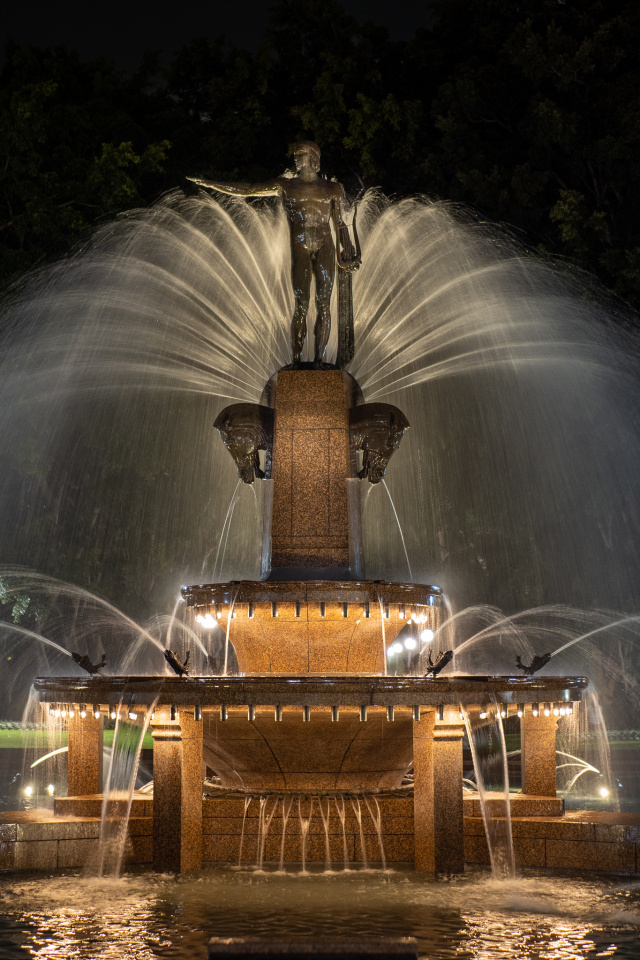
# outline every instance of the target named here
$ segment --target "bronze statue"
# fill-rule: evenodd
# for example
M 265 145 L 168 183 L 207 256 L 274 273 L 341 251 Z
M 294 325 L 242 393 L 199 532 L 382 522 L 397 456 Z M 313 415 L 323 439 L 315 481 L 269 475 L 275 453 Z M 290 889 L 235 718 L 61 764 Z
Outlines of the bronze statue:
M 187 651 L 186 657 L 184 663 L 180 661 L 176 653 L 170 649 L 166 649 L 164 652 L 165 659 L 173 671 L 179 676 L 189 676 L 190 655 L 190 651 Z
M 428 668 L 425 673 L 425 677 L 428 677 L 430 673 L 434 679 L 441 670 L 453 659 L 454 651 L 448 650 L 440 653 L 437 657 L 435 661 L 432 661 L 431 651 L 428 652 L 427 665 Z
M 531 676 L 547 664 L 551 658 L 551 653 L 547 653 L 543 655 L 535 655 L 529 665 L 524 664 L 519 655 L 516 658 L 516 666 L 522 671 L 525 676 Z
M 96 675 L 105 667 L 107 660 L 106 654 L 103 654 L 100 662 L 93 664 L 87 655 L 81 655 L 76 652 L 72 652 L 71 655 L 73 659 L 78 665 L 92 676 Z
M 350 413 L 350 439 L 353 452 L 363 451 L 362 469 L 357 474 L 360 479 L 367 479 L 373 484 L 380 482 L 384 477 L 388 461 L 399 445 L 405 430 L 409 428 L 409 422 L 403 413 L 395 406 L 380 402 L 373 402 L 352 407 Z
M 356 235 L 356 247 L 352 244 L 347 226 L 343 221 L 344 190 L 339 183 L 319 177 L 320 163 L 320 149 L 314 142 L 306 141 L 297 144 L 293 152 L 297 175 L 292 177 L 282 176 L 263 183 L 221 183 L 194 177 L 187 178 L 198 185 L 236 196 L 279 196 L 289 222 L 291 247 L 291 273 L 295 304 L 291 325 L 291 342 L 294 365 L 299 365 L 306 334 L 307 313 L 309 308 L 311 277 L 315 278 L 316 309 L 314 362 L 320 366 L 324 361 L 331 327 L 330 304 L 335 274 L 336 261 L 350 282 L 341 285 L 349 296 L 351 272 L 360 266 L 360 253 Z M 338 365 L 343 367 L 353 358 L 353 330 L 341 331 Z M 347 322 L 353 322 L 352 306 L 348 303 L 341 308 Z M 333 223 L 338 243 L 337 252 L 331 230 Z
M 273 440 L 273 410 L 265 405 L 242 402 L 227 406 L 220 413 L 214 423 L 236 464 L 239 478 L 246 484 L 253 483 L 254 478 L 271 479 L 271 464 Z M 260 450 L 265 451 L 265 469 L 261 470 L 259 455 Z

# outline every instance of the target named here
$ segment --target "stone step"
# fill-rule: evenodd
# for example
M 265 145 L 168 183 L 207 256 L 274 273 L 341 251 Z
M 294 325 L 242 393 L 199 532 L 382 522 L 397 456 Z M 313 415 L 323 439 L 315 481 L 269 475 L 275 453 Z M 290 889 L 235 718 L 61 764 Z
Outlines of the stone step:
M 529 795 L 521 794 L 510 794 L 510 817 L 561 817 L 564 813 L 564 802 L 563 798 Z M 487 814 L 492 817 L 498 817 L 505 816 L 505 802 L 502 794 L 493 794 L 489 792 L 485 803 Z M 482 817 L 480 798 L 476 795 L 465 795 L 463 799 L 463 809 L 465 817 Z

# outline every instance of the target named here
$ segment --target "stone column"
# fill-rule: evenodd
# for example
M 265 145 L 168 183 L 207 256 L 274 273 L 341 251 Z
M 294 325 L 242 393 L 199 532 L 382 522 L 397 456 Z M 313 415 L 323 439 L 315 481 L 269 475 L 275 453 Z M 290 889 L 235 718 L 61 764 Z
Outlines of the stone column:
M 95 719 L 90 713 L 83 719 L 77 711 L 74 716 L 68 720 L 68 751 L 67 796 L 83 796 L 102 793 L 103 721 L 102 717 Z
M 533 716 L 532 705 L 526 704 L 521 723 L 521 754 L 522 790 L 524 794 L 556 797 L 556 740 L 557 718 L 551 713 L 548 718 L 543 715 Z
M 202 789 L 203 723 L 193 719 L 193 707 L 181 707 L 175 721 L 171 721 L 169 707 L 164 706 L 156 710 L 155 717 L 151 722 L 151 730 L 154 741 L 153 772 L 154 776 L 153 823 L 153 867 L 155 871 L 180 873 L 200 869 L 202 861 Z
M 348 481 L 353 475 L 350 446 L 349 411 L 354 402 L 354 380 L 343 371 L 288 370 L 278 372 L 275 384 L 275 401 L 271 546 L 272 577 L 294 579 L 322 579 L 330 574 L 334 577 L 361 576 L 361 545 L 359 487 L 350 490 Z
M 462 779 L 462 741 L 465 727 L 461 724 L 436 724 L 434 708 L 422 708 L 423 712 L 420 722 L 414 721 L 414 801 L 415 869 L 432 873 L 460 873 L 464 871 L 463 810 Z

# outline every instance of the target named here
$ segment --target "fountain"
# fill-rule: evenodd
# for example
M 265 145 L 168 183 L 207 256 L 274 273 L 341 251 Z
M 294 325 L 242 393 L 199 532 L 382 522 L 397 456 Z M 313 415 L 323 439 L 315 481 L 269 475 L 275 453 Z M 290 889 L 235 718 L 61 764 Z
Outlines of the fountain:
M 363 490 L 384 489 L 386 469 L 392 477 L 407 434 L 421 430 L 420 416 L 375 397 L 396 363 L 406 335 L 395 327 L 380 336 L 369 317 L 363 323 L 384 345 L 376 367 L 368 356 L 360 367 L 369 388 L 366 403 L 359 381 L 347 371 L 355 342 L 350 267 L 356 265 L 358 244 L 343 239 L 343 219 L 336 226 L 341 245 L 336 363 L 326 363 L 328 329 L 316 329 L 315 360 L 301 360 L 300 303 L 306 292 L 297 290 L 291 346 L 295 363 L 268 363 L 259 398 L 239 399 L 216 412 L 215 423 L 244 487 L 260 486 L 260 577 L 183 586 L 185 622 L 177 652 L 167 646 L 164 657 L 178 675 L 102 675 L 100 660 L 88 660 L 90 677 L 45 677 L 36 681 L 36 694 L 54 717 L 68 714 L 68 797 L 56 799 L 56 815 L 43 827 L 27 816 L 4 814 L 7 840 L 2 852 L 4 867 L 81 865 L 94 854 L 99 835 L 87 836 L 87 819 L 108 821 L 132 814 L 130 860 L 152 863 L 159 872 L 195 871 L 205 862 L 337 862 L 365 864 L 370 861 L 412 862 L 418 871 L 451 875 L 490 856 L 510 869 L 510 822 L 517 824 L 516 851 L 520 862 L 544 866 L 637 867 L 624 824 L 566 817 L 556 793 L 556 729 L 559 717 L 571 714 L 588 687 L 584 677 L 442 672 L 452 660 L 446 645 L 453 620 L 442 589 L 431 584 L 366 578 L 363 541 Z M 463 797 L 463 739 L 491 723 L 504 748 L 502 718 L 520 717 L 522 749 L 522 793 Z M 102 796 L 102 734 L 105 718 L 139 720 L 154 738 L 153 795 Z M 212 628 L 224 634 L 223 669 L 215 675 L 192 668 L 189 656 L 206 650 Z M 453 365 L 443 343 L 431 345 L 434 368 Z M 441 659 L 432 660 L 426 635 L 440 637 Z M 523 343 L 509 350 L 513 362 L 521 361 L 531 344 Z M 216 778 L 202 800 L 203 765 Z M 419 371 L 408 363 L 401 379 L 418 382 Z M 310 832 L 314 806 L 325 835 Z M 408 653 L 406 668 L 394 661 L 397 646 Z M 52 842 L 68 845 L 51 863 Z M 484 844 L 502 839 L 506 854 Z M 543 662 L 522 665 L 532 675 Z M 374 829 L 362 827 L 369 814 Z M 249 352 L 239 362 L 253 364 Z M 481 757 L 476 765 L 480 787 Z

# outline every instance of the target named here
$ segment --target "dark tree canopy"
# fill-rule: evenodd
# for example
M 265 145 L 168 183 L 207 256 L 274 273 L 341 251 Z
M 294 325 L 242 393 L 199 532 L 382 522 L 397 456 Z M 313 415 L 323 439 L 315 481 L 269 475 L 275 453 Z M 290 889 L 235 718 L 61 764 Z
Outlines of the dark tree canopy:
M 213 177 L 252 179 L 271 176 L 286 165 L 288 148 L 298 138 L 313 138 L 322 145 L 324 171 L 337 175 L 354 194 L 363 186 L 378 186 L 391 195 L 422 193 L 466 202 L 486 216 L 517 228 L 530 246 L 565 258 L 597 274 L 606 285 L 636 306 L 640 306 L 640 8 L 629 0 L 436 0 L 432 27 L 405 41 L 390 41 L 386 30 L 373 23 L 358 23 L 334 0 L 281 0 L 271 11 L 269 28 L 257 53 L 236 48 L 223 38 L 196 37 L 164 64 L 148 54 L 133 77 L 121 76 L 107 60 L 83 62 L 69 50 L 9 46 L 0 80 L 0 277 L 10 280 L 43 258 L 61 256 L 96 224 L 127 209 L 152 202 L 162 191 L 182 182 L 186 172 Z

